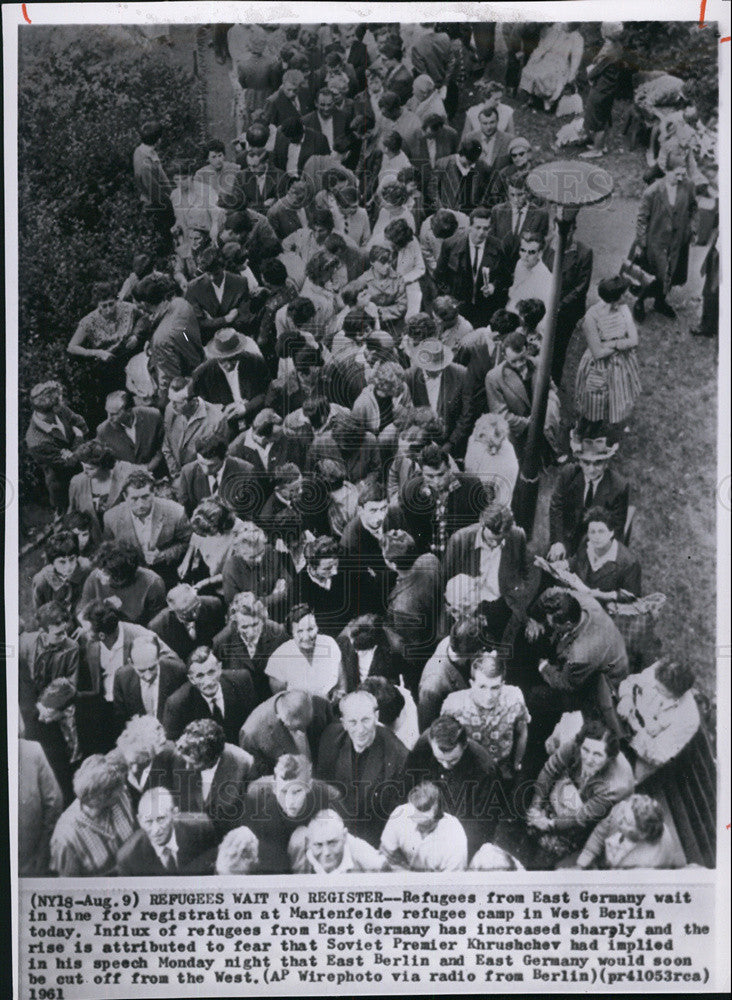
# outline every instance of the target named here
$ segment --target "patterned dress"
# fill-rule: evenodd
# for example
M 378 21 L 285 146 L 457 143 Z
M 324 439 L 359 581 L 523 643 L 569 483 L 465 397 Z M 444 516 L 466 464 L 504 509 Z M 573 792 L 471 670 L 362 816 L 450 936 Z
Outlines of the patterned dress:
M 490 755 L 496 765 L 510 757 L 514 744 L 516 727 L 519 722 L 529 723 L 531 718 L 528 712 L 521 690 L 517 687 L 504 684 L 494 705 L 487 708 L 479 708 L 473 699 L 469 689 L 452 692 L 446 698 L 443 704 L 441 714 L 452 716 L 464 725 L 470 738 L 481 745 Z
M 577 410 L 580 415 L 591 421 L 603 421 L 615 424 L 623 422 L 629 415 L 641 391 L 641 385 L 635 348 L 621 351 L 617 350 L 607 357 L 596 359 L 588 347 L 579 364 L 576 379 L 575 393 Z M 600 301 L 590 308 L 585 316 L 585 327 L 603 344 L 626 336 L 634 327 L 630 311 L 624 303 L 613 309 L 608 303 Z

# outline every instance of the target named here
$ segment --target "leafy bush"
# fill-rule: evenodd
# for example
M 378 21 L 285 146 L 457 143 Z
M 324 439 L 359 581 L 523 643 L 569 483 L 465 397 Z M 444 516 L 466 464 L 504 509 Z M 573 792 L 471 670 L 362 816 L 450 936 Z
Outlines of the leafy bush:
M 141 122 L 154 117 L 163 123 L 164 133 L 160 155 L 164 163 L 175 157 L 197 157 L 201 125 L 194 77 L 173 63 L 169 55 L 142 43 L 132 29 L 21 29 L 18 107 L 19 218 L 19 386 L 20 430 L 23 435 L 31 414 L 27 394 L 35 382 L 56 377 L 65 385 L 70 406 L 85 415 L 85 398 L 96 392 L 91 366 L 77 364 L 64 349 L 80 318 L 92 309 L 91 285 L 105 279 L 120 284 L 129 273 L 133 254 L 149 248 L 140 227 L 139 199 L 133 187 L 132 156 Z M 20 478 L 29 494 L 38 480 L 36 468 L 21 449 Z

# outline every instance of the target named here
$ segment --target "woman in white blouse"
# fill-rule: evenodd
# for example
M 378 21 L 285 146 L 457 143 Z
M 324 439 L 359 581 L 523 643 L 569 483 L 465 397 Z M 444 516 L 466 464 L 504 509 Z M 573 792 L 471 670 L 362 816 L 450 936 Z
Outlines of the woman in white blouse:
M 346 692 L 346 680 L 340 647 L 333 638 L 319 632 L 314 613 L 308 605 L 301 604 L 294 607 L 289 615 L 288 622 L 293 637 L 277 649 L 270 657 L 265 672 L 269 678 L 273 695 L 283 690 L 294 689 L 336 701 Z
M 407 297 L 407 318 L 419 312 L 422 304 L 422 291 L 420 283 L 426 270 L 420 246 L 413 230 L 404 218 L 392 220 L 385 228 L 384 233 L 386 244 L 396 256 L 395 270 L 405 283 Z

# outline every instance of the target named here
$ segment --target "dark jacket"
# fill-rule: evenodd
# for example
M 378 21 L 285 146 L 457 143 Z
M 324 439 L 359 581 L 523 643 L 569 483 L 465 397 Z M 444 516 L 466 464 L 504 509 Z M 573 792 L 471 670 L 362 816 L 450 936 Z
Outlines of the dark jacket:
M 193 815 L 189 816 L 178 816 L 174 821 L 174 833 L 177 845 L 177 863 L 174 869 L 168 869 L 164 866 L 143 829 L 138 829 L 119 851 L 117 857 L 117 873 L 122 876 L 165 876 L 179 873 L 197 875 L 205 874 L 205 868 L 201 862 L 201 856 L 216 843 L 216 833 L 213 825 L 207 817 Z
M 223 504 L 243 519 L 251 519 L 260 504 L 254 504 L 250 488 L 252 480 L 256 475 L 253 465 L 249 462 L 227 455 L 224 462 L 221 484 L 216 494 Z M 200 502 L 212 495 L 208 477 L 197 460 L 193 460 L 182 467 L 176 486 L 177 497 L 190 517 Z
M 247 786 L 258 776 L 256 766 L 251 755 L 236 745 L 227 743 L 217 763 L 207 801 L 203 800 L 202 788 L 199 773 L 186 769 L 177 773 L 176 777 L 180 791 L 180 809 L 185 812 L 205 812 L 216 828 L 218 839 L 229 830 L 242 825 Z
M 113 708 L 115 718 L 120 732 L 133 716 L 146 714 L 142 696 L 139 676 L 132 665 L 126 665 L 116 672 L 114 679 L 113 692 L 114 697 Z M 178 664 L 162 657 L 158 665 L 159 676 L 158 699 L 156 717 L 162 722 L 166 702 L 169 696 L 187 682 L 187 673 L 182 664 Z
M 476 328 L 487 325 L 492 314 L 496 309 L 504 307 L 508 299 L 508 293 L 512 280 L 512 267 L 498 240 L 490 236 L 486 240 L 476 280 L 473 279 L 472 262 L 467 233 L 462 232 L 444 240 L 435 269 L 435 279 L 441 293 L 450 294 L 460 302 L 462 314 L 471 321 Z M 495 288 L 489 295 L 484 294 L 483 267 L 490 268 L 490 282 Z
M 464 454 L 471 428 L 469 402 L 464 393 L 466 370 L 462 365 L 451 363 L 442 371 L 440 389 L 437 402 L 438 414 L 444 423 L 446 431 L 446 442 L 452 455 L 459 457 Z M 411 367 L 404 375 L 415 407 L 429 407 L 430 403 L 426 388 L 424 372 L 419 368 Z
M 332 119 L 333 127 L 333 139 L 335 141 L 346 132 L 348 121 L 347 115 L 342 111 L 336 110 L 333 111 Z M 303 117 L 303 124 L 306 130 L 311 130 L 323 136 L 317 112 L 314 110 Z M 331 152 L 330 145 L 325 139 L 328 146 L 327 152 Z
M 241 203 L 248 206 L 261 213 L 266 213 L 269 203 L 276 200 L 284 194 L 286 188 L 284 172 L 269 164 L 263 175 L 258 175 L 247 169 L 243 169 L 235 178 L 232 188 L 232 196 L 241 198 Z M 261 190 L 260 187 L 260 177 L 263 177 Z
M 261 775 L 272 774 L 277 761 L 283 754 L 296 754 L 300 752 L 290 732 L 276 714 L 276 702 L 282 695 L 278 694 L 271 697 L 257 707 L 245 722 L 240 731 L 239 745 L 253 756 Z M 317 696 L 312 696 L 313 718 L 306 731 L 306 735 L 312 759 L 316 760 L 321 736 L 323 732 L 333 721 L 333 710 L 329 701 Z
M 661 282 L 663 293 L 667 293 L 671 286 L 684 284 L 687 279 L 689 248 L 692 238 L 691 222 L 696 210 L 696 198 L 694 186 L 689 180 L 678 185 L 675 203 L 672 207 L 668 199 L 665 179 L 661 178 L 649 186 L 643 194 L 638 213 L 636 229 L 636 241 L 645 253 L 641 264 Z
M 404 800 L 404 767 L 407 755 L 407 749 L 389 729 L 378 724 L 373 744 L 360 754 L 355 754 L 350 738 L 339 721 L 335 722 L 325 730 L 321 739 L 316 772 L 317 776 L 335 787 L 343 796 L 342 806 L 350 832 L 377 847 L 387 818 L 395 807 Z
M 193 307 L 200 326 L 203 342 L 208 341 L 216 330 L 226 327 L 232 327 L 243 332 L 247 330 L 251 320 L 249 284 L 245 278 L 237 274 L 225 272 L 221 302 L 216 295 L 210 275 L 204 274 L 192 280 L 185 291 L 185 298 Z M 229 322 L 224 317 L 233 309 L 237 309 L 237 314 L 233 321 Z
M 96 438 L 109 448 L 118 460 L 136 465 L 148 464 L 161 450 L 163 439 L 163 422 L 161 413 L 156 407 L 137 406 L 132 409 L 135 419 L 135 442 L 133 443 L 126 431 L 106 420 L 99 424 L 96 430 Z
M 523 233 L 536 233 L 546 238 L 548 230 L 548 214 L 546 210 L 529 205 L 522 225 L 518 233 L 514 233 L 512 227 L 512 209 L 510 203 L 504 202 L 493 207 L 491 214 L 491 220 L 494 238 L 498 240 L 504 253 L 515 264 L 518 259 L 521 237 Z
M 340 568 L 352 579 L 355 590 L 355 601 L 358 614 L 372 613 L 383 614 L 387 604 L 389 594 L 395 581 L 395 574 L 385 565 L 380 544 L 377 538 L 363 526 L 360 518 L 357 514 L 345 527 L 340 540 L 342 554 Z
M 576 552 L 584 533 L 583 519 L 585 514 L 584 498 L 585 490 L 585 481 L 579 464 L 571 464 L 560 470 L 551 499 L 549 513 L 550 543 L 562 542 L 570 556 Z M 611 513 L 614 531 L 617 537 L 622 539 L 629 501 L 629 483 L 611 469 L 607 469 L 595 488 L 592 506 L 603 506 Z
M 264 398 L 269 382 L 269 375 L 266 364 L 261 356 L 248 353 L 240 356 L 238 371 L 240 389 L 242 398 L 248 401 L 246 416 L 249 421 L 257 414 L 264 404 Z M 194 393 L 208 402 L 225 406 L 234 401 L 231 389 L 217 360 L 211 359 L 198 366 L 192 375 Z
M 525 621 L 527 607 L 535 595 L 539 584 L 539 573 L 535 571 L 527 550 L 525 533 L 521 528 L 513 526 L 504 541 L 499 564 L 498 581 L 500 595 L 519 618 Z M 480 551 L 476 546 L 476 539 L 482 528 L 479 523 L 461 529 L 452 536 L 448 544 L 443 565 L 443 577 L 446 582 L 458 574 L 466 574 L 472 577 L 480 576 Z
M 308 113 L 312 110 L 312 101 L 309 88 L 304 85 L 299 89 L 297 96 L 299 106 L 299 110 L 290 98 L 285 95 L 281 88 L 269 97 L 265 105 L 265 111 L 269 123 L 277 128 L 287 121 Z
M 490 169 L 479 159 L 464 176 L 458 168 L 455 154 L 437 160 L 431 175 L 430 199 L 436 207 L 468 213 L 477 206 L 483 204 L 486 190 L 490 176 Z
M 331 151 L 327 140 L 321 132 L 306 127 L 300 149 L 297 167 L 300 173 L 304 165 L 312 155 L 326 155 Z M 290 142 L 278 128 L 272 155 L 272 161 L 278 169 L 285 171 L 287 167 L 287 156 Z
M 593 264 L 593 250 L 581 243 L 574 241 L 565 251 L 562 266 L 562 271 L 557 329 L 570 332 L 584 315 L 586 310 L 586 299 L 591 280 Z M 548 245 L 543 252 L 543 261 L 549 270 L 553 271 L 554 261 L 554 248 Z
M 222 602 L 216 597 L 204 596 L 199 599 L 201 603 L 199 615 L 195 623 L 195 637 L 192 636 L 170 608 L 163 610 L 150 621 L 149 628 L 156 634 L 185 661 L 198 646 L 211 646 L 215 637 L 224 626 L 225 616 Z
M 290 638 L 284 627 L 276 622 L 269 621 L 264 624 L 258 643 L 252 656 L 233 623 L 230 623 L 216 635 L 213 641 L 214 652 L 226 671 L 247 671 L 251 678 L 255 694 L 256 703 L 260 704 L 270 698 L 271 694 L 269 679 L 264 672 L 271 654 Z
M 387 629 L 400 653 L 409 664 L 411 673 L 416 673 L 433 652 L 437 643 L 441 602 L 440 564 L 436 556 L 429 552 L 418 557 L 409 571 L 397 579 L 390 595 L 386 618 Z
M 400 492 L 398 504 L 392 504 L 387 515 L 386 529 L 401 528 L 407 531 L 414 539 L 420 552 L 428 552 L 439 540 L 435 532 L 435 502 L 420 473 L 407 481 Z M 446 542 L 459 529 L 476 523 L 480 512 L 479 502 L 482 494 L 479 477 L 464 473 L 456 473 L 445 504 Z
M 249 673 L 245 671 L 236 671 L 222 674 L 220 682 L 224 698 L 224 729 L 227 742 L 237 744 L 239 731 L 244 721 L 256 704 L 252 682 Z M 199 691 L 188 681 L 168 698 L 165 708 L 163 722 L 168 738 L 176 741 L 189 723 L 195 720 L 213 718 L 208 704 Z

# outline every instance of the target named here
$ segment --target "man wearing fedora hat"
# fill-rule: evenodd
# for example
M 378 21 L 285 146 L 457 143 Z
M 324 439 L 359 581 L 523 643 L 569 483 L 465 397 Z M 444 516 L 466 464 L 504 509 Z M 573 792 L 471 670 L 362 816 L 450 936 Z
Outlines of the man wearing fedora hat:
M 582 539 L 584 516 L 591 507 L 601 506 L 607 509 L 611 516 L 616 537 L 622 538 L 628 510 L 629 483 L 609 467 L 609 462 L 618 449 L 618 444 L 608 446 L 606 438 L 582 439 L 573 432 L 571 436 L 571 445 L 576 461 L 561 469 L 550 503 L 550 539 L 549 560 L 564 559 L 574 555 Z
M 446 431 L 445 450 L 458 458 L 464 453 L 470 430 L 470 417 L 469 398 L 464 391 L 466 370 L 463 366 L 453 363 L 453 350 L 439 340 L 430 338 L 417 345 L 412 354 L 412 365 L 406 373 L 406 380 L 414 405 L 418 407 L 429 407 L 444 423 Z
M 192 378 L 194 392 L 207 402 L 222 406 L 232 429 L 236 430 L 249 425 L 254 416 L 262 409 L 269 380 L 267 365 L 254 339 L 230 327 L 226 327 L 217 331 L 205 347 L 207 359 L 194 372 Z

